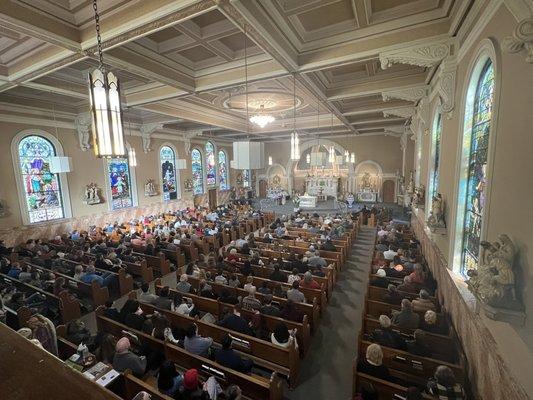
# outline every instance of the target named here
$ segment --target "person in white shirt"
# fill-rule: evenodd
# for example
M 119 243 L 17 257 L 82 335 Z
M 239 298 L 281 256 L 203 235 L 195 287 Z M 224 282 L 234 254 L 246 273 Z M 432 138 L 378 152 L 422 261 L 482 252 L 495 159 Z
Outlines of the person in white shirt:
M 288 279 L 288 284 L 291 285 L 296 281 L 300 281 L 301 278 L 300 277 L 298 269 L 294 268 L 296 269 L 293 269 L 291 274 L 289 274 Z
M 228 283 L 227 278 L 223 275 L 223 271 L 221 267 L 218 271 L 218 272 L 214 279 L 214 282 L 220 284 L 227 285 Z
M 252 276 L 248 276 L 247 281 L 245 282 L 247 282 L 244 286 L 244 290 L 250 293 L 252 291 L 256 292 L 256 286 L 253 285 L 253 278 Z
M 378 234 L 377 232 L 378 237 L 382 237 L 387 235 L 390 232 L 388 232 L 382 227 L 378 232 Z
M 394 258 L 397 254 L 398 253 L 393 250 L 392 249 L 390 245 L 388 250 L 383 252 L 384 258 L 387 260 L 393 260 Z
M 188 316 L 194 308 L 195 306 L 193 302 L 192 303 L 192 299 L 183 297 L 181 294 L 176 294 L 175 299 L 174 297 L 173 311 L 179 314 L 186 315 Z

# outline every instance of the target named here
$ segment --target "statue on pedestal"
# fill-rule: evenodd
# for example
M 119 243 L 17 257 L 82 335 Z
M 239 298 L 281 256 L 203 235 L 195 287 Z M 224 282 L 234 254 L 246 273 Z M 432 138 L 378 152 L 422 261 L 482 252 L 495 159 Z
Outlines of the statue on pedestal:
M 502 234 L 498 236 L 498 241 L 491 243 L 487 241 L 481 242 L 481 253 L 478 270 L 469 270 L 467 273 L 470 278 L 467 282 L 470 289 L 482 303 L 494 307 L 515 310 L 522 310 L 523 306 L 516 293 L 516 285 L 515 274 L 513 268 L 514 261 L 516 254 L 516 248 L 509 236 Z
M 155 183 L 153 179 L 148 179 L 145 185 L 145 196 L 147 197 L 151 197 L 159 195 L 155 187 Z
M 446 225 L 444 215 L 444 211 L 443 200 L 441 194 L 437 192 L 437 195 L 433 197 L 431 207 L 430 215 L 427 221 L 427 225 L 432 232 L 441 233 L 445 233 Z
M 412 194 L 413 194 L 415 189 L 414 182 L 414 174 L 412 170 L 410 173 L 410 176 L 407 188 L 407 193 Z
M 85 201 L 87 205 L 91 205 L 100 204 L 102 201 L 98 193 L 99 190 L 96 184 L 97 183 L 90 183 L 90 184 L 86 186 L 84 200 Z

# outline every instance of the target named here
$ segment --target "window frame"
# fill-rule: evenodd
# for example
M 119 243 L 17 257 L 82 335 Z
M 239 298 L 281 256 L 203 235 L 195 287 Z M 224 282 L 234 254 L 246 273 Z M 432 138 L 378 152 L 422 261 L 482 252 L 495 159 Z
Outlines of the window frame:
M 205 194 L 207 190 L 206 183 L 206 169 L 204 164 L 205 160 L 205 157 L 200 147 L 193 147 L 190 152 L 191 170 L 192 190 L 192 192 L 193 196 Z M 200 165 L 202 169 L 202 191 L 199 193 L 195 193 L 194 179 L 193 168 L 193 160 L 192 155 L 194 151 L 198 151 L 200 155 Z
M 494 83 L 491 120 L 489 131 L 489 135 L 487 155 L 486 182 L 488 183 L 485 189 L 485 204 L 481 218 L 481 224 L 480 241 L 486 240 L 489 227 L 490 215 L 491 185 L 494 168 L 494 163 L 499 117 L 498 119 L 501 87 L 501 56 L 497 43 L 492 39 L 487 38 L 480 42 L 469 65 L 463 89 L 459 122 L 459 135 L 457 144 L 456 167 L 454 184 L 453 209 L 453 215 L 451 219 L 453 226 L 451 234 L 449 254 L 450 266 L 455 274 L 464 279 L 467 271 L 461 271 L 462 265 L 462 250 L 464 234 L 464 220 L 466 204 L 466 193 L 468 181 L 468 166 L 470 154 L 470 147 L 464 150 L 465 135 L 471 135 L 477 88 L 483 71 L 487 61 L 491 60 L 494 77 Z
M 113 208 L 113 203 L 111 185 L 108 166 L 110 159 L 106 158 L 103 158 L 103 162 L 105 181 L 106 188 L 105 190 L 106 196 L 106 200 L 108 204 L 108 210 L 112 212 L 119 212 L 123 210 L 128 210 L 133 208 L 138 207 L 137 183 L 135 169 L 137 169 L 129 164 L 129 150 L 131 149 L 131 145 L 127 142 L 125 142 L 126 151 L 126 156 L 117 158 L 124 158 L 127 160 L 128 166 L 131 189 L 132 205 L 129 207 Z
M 217 156 L 216 160 L 217 162 L 216 168 L 217 166 L 218 184 L 218 189 L 221 191 L 227 191 L 231 189 L 230 181 L 229 164 L 228 152 L 221 148 L 216 152 Z M 226 185 L 227 187 L 223 189 L 220 185 L 221 184 L 220 175 L 220 154 L 223 153 L 224 155 L 224 163 L 226 167 Z
M 176 163 L 178 158 L 178 154 L 177 150 L 173 144 L 165 142 L 161 144 L 158 150 L 158 160 L 157 169 L 159 177 L 159 182 L 161 189 L 161 201 L 166 202 L 171 201 L 180 200 L 182 196 L 181 193 L 181 179 L 179 170 L 176 167 Z M 174 155 L 174 170 L 176 181 L 176 199 L 174 200 L 171 199 L 167 200 L 164 199 L 163 182 L 161 167 L 162 164 L 161 159 L 161 151 L 163 147 L 169 147 L 173 151 Z
M 26 129 L 19 132 L 13 137 L 11 144 L 11 151 L 14 175 L 17 188 L 17 194 L 19 202 L 19 208 L 23 226 L 36 226 L 54 223 L 67 220 L 72 217 L 72 212 L 70 198 L 70 192 L 68 182 L 68 178 L 66 173 L 58 173 L 58 177 L 60 189 L 59 192 L 63 208 L 63 218 L 53 219 L 45 221 L 34 222 L 30 222 L 29 214 L 29 210 L 27 206 L 26 193 L 22 191 L 23 186 L 22 171 L 20 167 L 19 146 L 21 141 L 26 138 L 32 136 L 39 136 L 50 142 L 54 148 L 56 156 L 64 156 L 64 151 L 61 142 L 53 135 L 41 129 L 38 128 L 34 129 Z

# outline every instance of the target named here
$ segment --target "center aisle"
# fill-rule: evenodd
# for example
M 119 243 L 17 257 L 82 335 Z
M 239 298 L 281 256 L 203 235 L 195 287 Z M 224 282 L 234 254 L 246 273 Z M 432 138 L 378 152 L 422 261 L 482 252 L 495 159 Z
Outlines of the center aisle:
M 352 253 L 338 279 L 326 308 L 321 318 L 318 330 L 314 335 L 309 353 L 302 363 L 300 373 L 299 384 L 295 390 L 286 392 L 286 397 L 292 400 L 321 400 L 325 399 L 348 400 L 352 398 L 353 370 L 353 364 L 357 350 L 357 336 L 361 327 L 365 291 L 369 275 L 369 270 L 375 242 L 376 229 L 362 226 L 352 249 Z

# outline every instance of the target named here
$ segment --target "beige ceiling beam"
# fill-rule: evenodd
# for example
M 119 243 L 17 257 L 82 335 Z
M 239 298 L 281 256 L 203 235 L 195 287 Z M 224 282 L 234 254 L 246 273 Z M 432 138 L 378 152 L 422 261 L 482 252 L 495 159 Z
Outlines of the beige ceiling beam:
M 368 104 L 366 101 L 364 104 L 345 107 L 343 107 L 343 115 L 347 117 L 354 116 L 362 115 L 370 113 L 382 112 L 391 108 L 408 108 L 414 105 L 410 102 L 405 101 L 401 100 L 396 101 L 383 102 L 372 104 Z
M 171 86 L 160 84 L 153 85 L 152 83 L 147 85 L 143 85 L 141 88 L 137 87 L 132 90 L 128 90 L 124 91 L 127 106 L 129 107 L 142 105 L 170 99 L 184 96 L 189 94 L 189 92 Z
M 246 31 L 253 41 L 267 53 L 271 55 L 281 66 L 291 73 L 297 73 L 300 69 L 298 62 L 298 55 L 297 51 L 292 44 L 279 30 L 271 21 L 270 17 L 264 13 L 257 2 L 238 0 L 231 1 L 227 0 L 219 0 L 218 5 L 221 11 L 233 22 L 241 29 Z M 306 76 L 297 74 L 298 81 L 302 84 L 314 95 L 324 100 L 324 92 Z M 337 116 L 345 125 L 349 129 L 353 129 L 335 106 L 330 103 L 324 103 L 327 108 Z
M 157 81 L 184 91 L 190 92 L 194 92 L 194 79 L 186 75 L 144 56 L 122 47 L 120 48 L 114 48 L 106 52 L 105 57 L 105 62 L 117 68 Z
M 80 33 L 77 28 L 62 22 L 45 14 L 10 0 L 0 0 L 0 26 L 22 34 L 36 38 L 50 44 L 76 52 L 81 50 L 80 37 Z
M 302 52 L 298 58 L 299 72 L 315 71 L 366 60 L 378 57 L 380 53 L 416 45 L 422 45 L 428 41 L 435 41 L 448 38 L 449 21 L 442 21 L 437 23 L 420 25 L 405 29 L 400 32 L 396 31 L 372 37 L 367 37 L 325 47 L 318 50 Z
M 208 125 L 218 126 L 227 129 L 238 131 L 246 131 L 246 124 L 244 120 L 236 117 L 232 117 L 219 111 L 209 109 L 204 107 L 200 107 L 181 101 L 173 100 L 171 105 L 167 103 L 147 104 L 137 108 L 173 117 Z
M 47 92 L 66 96 L 82 100 L 89 101 L 89 92 L 87 86 L 83 85 L 75 84 L 59 79 L 50 77 L 42 77 L 40 79 L 23 83 L 22 86 Z
M 385 91 L 397 90 L 409 87 L 419 86 L 425 84 L 425 74 L 419 74 L 388 79 L 377 80 L 334 89 L 327 89 L 327 99 L 330 101 L 336 101 L 344 99 L 379 94 Z

